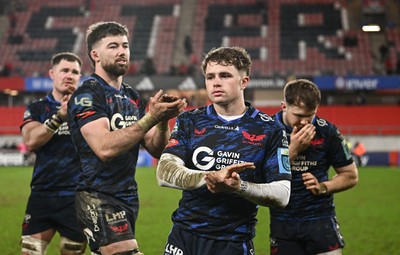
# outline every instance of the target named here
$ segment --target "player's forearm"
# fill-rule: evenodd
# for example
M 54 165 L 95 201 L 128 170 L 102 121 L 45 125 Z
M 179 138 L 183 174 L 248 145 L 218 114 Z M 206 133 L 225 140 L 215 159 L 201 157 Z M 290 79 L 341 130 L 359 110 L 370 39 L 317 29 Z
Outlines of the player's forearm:
M 89 123 L 82 127 L 81 130 L 82 134 L 89 145 L 96 155 L 103 161 L 108 161 L 127 151 L 134 146 L 141 142 L 145 134 L 139 126 L 135 124 L 127 128 L 120 129 L 112 131 L 108 131 L 108 122 L 100 123 L 101 119 L 98 123 Z
M 351 188 L 355 186 L 358 182 L 358 176 L 357 172 L 349 172 L 339 173 L 330 180 L 322 183 L 326 185 L 327 192 L 325 193 L 331 194 L 340 192 Z
M 154 127 L 145 135 L 144 142 L 144 146 L 149 153 L 155 158 L 159 159 L 164 149 L 168 143 L 168 141 L 170 137 L 170 132 L 168 124 L 168 122 L 161 122 Z
M 38 149 L 47 143 L 51 138 L 54 134 L 54 133 L 48 130 L 45 126 L 46 125 L 39 122 L 31 122 L 27 124 L 22 128 L 22 135 L 25 143 L 29 151 L 34 151 Z
M 235 193 L 244 198 L 250 201 L 259 205 L 266 206 L 270 206 L 283 208 L 288 204 L 290 196 L 290 181 L 285 180 L 272 182 L 273 183 L 267 183 L 259 184 L 248 182 L 242 180 L 240 190 L 236 191 Z
M 158 184 L 162 186 L 185 190 L 186 189 L 196 189 L 206 184 L 204 179 L 205 173 L 204 171 L 193 170 L 185 167 L 180 159 L 172 154 L 164 153 L 160 158 L 157 168 L 156 176 Z
M 113 157 L 118 155 L 144 140 L 144 146 L 153 157 L 158 158 L 160 157 L 163 150 L 167 144 L 170 134 L 168 122 L 158 122 L 150 113 L 148 113 L 138 121 L 138 122 L 131 126 L 125 129 L 121 129 L 117 131 L 117 135 L 116 139 L 108 139 L 109 141 L 103 145 L 110 145 L 109 152 L 114 153 Z M 109 133 L 113 136 L 114 131 Z

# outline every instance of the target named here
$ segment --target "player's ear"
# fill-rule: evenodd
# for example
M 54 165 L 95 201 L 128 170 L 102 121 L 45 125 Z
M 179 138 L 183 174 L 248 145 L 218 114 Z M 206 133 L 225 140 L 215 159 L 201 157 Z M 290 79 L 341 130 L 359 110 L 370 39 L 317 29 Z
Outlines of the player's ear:
M 54 78 L 54 74 L 53 69 L 49 69 L 48 73 L 50 78 L 53 80 Z
M 281 101 L 281 109 L 282 111 L 286 111 L 287 107 L 286 103 L 283 101 Z
M 92 59 L 94 62 L 98 62 L 99 61 L 99 57 L 98 52 L 94 49 L 93 48 L 90 52 L 90 55 Z
M 241 79 L 241 85 L 240 85 L 242 90 L 243 90 L 248 86 L 250 79 L 250 77 L 246 75 Z

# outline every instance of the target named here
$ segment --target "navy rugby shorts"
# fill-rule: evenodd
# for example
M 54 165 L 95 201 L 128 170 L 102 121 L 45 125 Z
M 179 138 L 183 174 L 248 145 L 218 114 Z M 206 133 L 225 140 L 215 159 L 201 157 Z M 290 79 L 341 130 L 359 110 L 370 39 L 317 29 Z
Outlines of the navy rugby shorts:
M 122 201 L 106 194 L 94 192 L 78 191 L 76 194 L 76 200 L 75 204 L 78 217 L 83 226 L 84 232 L 86 236 L 91 250 L 96 251 L 102 246 L 121 241 L 135 239 L 135 224 L 138 214 L 138 201 L 128 205 Z
M 60 235 L 77 242 L 82 242 L 86 240 L 79 223 L 78 223 L 74 206 L 74 196 L 46 196 L 35 193 L 31 193 L 29 197 L 25 214 L 22 226 L 22 235 L 31 235 L 42 232 L 49 229 L 53 229 L 60 233 Z
M 271 255 L 305 255 L 323 253 L 338 249 L 343 248 L 345 244 L 342 236 L 339 230 L 339 224 L 336 217 L 334 215 L 332 218 L 304 221 L 284 221 L 272 220 L 270 226 L 270 245 Z
M 180 228 L 174 225 L 168 237 L 168 240 L 163 253 L 165 255 L 205 255 L 203 254 L 212 255 L 219 255 L 223 254 L 236 255 L 255 255 L 253 241 L 251 240 L 243 242 L 238 242 L 219 240 L 209 239 L 202 237 L 198 236 L 191 232 Z

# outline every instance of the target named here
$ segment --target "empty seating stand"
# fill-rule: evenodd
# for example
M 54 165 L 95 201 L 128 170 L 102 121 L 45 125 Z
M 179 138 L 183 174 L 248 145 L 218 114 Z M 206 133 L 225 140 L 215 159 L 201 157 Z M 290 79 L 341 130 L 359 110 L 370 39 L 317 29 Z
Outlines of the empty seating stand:
M 199 55 L 213 47 L 238 45 L 244 47 L 251 53 L 253 60 L 253 72 L 263 76 L 278 74 L 286 75 L 291 73 L 310 76 L 323 73 L 344 75 L 349 73 L 367 75 L 372 73 L 372 62 L 369 51 L 369 43 L 366 35 L 358 32 L 347 30 L 345 24 L 345 1 L 325 0 L 326 1 L 292 0 L 246 1 L 241 0 L 223 1 L 204 0 L 198 1 L 197 8 L 196 27 L 193 31 L 192 38 L 195 38 L 195 47 Z M 356 46 L 348 47 L 343 44 L 344 36 L 348 34 L 356 34 L 358 41 Z
M 369 75 L 373 73 L 369 42 L 367 36 L 363 32 L 346 30 L 345 21 L 346 0 L 270 0 L 266 1 L 252 0 L 198 0 L 191 34 L 194 56 L 200 60 L 204 53 L 213 47 L 238 45 L 247 48 L 253 59 L 253 74 L 264 76 L 293 74 L 311 76 L 317 74 L 335 74 L 339 75 L 352 74 Z M 0 65 L 11 62 L 22 71 L 24 75 L 30 76 L 35 73 L 47 74 L 49 56 L 59 51 L 74 51 L 83 58 L 83 71 L 87 73 L 93 71 L 86 54 L 86 46 L 83 39 L 88 25 L 101 20 L 112 20 L 126 24 L 130 32 L 131 62 L 139 67 L 150 54 L 159 73 L 166 73 L 171 66 L 179 20 L 179 12 L 175 12 L 175 7 L 181 4 L 181 0 L 115 0 L 111 2 L 107 0 L 88 1 L 84 0 L 57 1 L 51 0 L 33 0 L 27 2 L 27 11 L 17 13 L 17 23 L 16 32 L 22 35 L 25 40 L 20 44 L 8 44 L 6 38 L 1 42 L 4 55 L 0 60 Z M 344 45 L 343 41 L 346 34 L 355 34 L 358 40 L 357 45 L 350 47 Z
M 159 32 L 152 47 L 163 56 L 158 57 L 155 64 L 165 71 L 168 69 L 171 61 L 178 17 L 174 16 L 173 10 L 175 5 L 179 4 L 180 0 L 137 0 L 133 1 L 123 0 L 116 0 L 111 2 L 107 0 L 88 1 L 84 0 L 56 1 L 47 0 L 33 0 L 28 2 L 26 11 L 17 13 L 17 33 L 22 34 L 24 38 L 24 43 L 16 45 L 7 43 L 7 37 L 2 43 L 3 52 L 8 52 L 4 58 L 0 60 L 0 65 L 11 62 L 26 76 L 37 75 L 46 75 L 49 67 L 49 60 L 53 54 L 62 51 L 73 51 L 82 57 L 83 63 L 83 73 L 90 73 L 92 68 L 87 56 L 84 38 L 87 28 L 90 24 L 100 21 L 116 21 L 128 26 L 130 37 L 131 59 L 134 65 L 142 62 L 148 56 L 149 38 L 154 30 Z M 156 16 L 162 17 L 159 27 L 154 27 L 154 21 Z

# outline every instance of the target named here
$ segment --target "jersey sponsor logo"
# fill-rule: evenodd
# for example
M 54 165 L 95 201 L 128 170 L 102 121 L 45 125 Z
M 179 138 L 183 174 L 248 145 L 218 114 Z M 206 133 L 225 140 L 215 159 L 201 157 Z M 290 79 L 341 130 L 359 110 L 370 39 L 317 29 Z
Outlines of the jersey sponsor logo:
M 76 117 L 80 119 L 84 119 L 90 116 L 95 114 L 96 112 L 92 110 L 91 111 L 87 111 L 82 113 L 77 114 Z
M 229 165 L 243 163 L 244 161 L 240 159 L 240 153 L 236 152 L 226 151 L 217 151 L 215 152 L 211 149 L 205 146 L 201 146 L 194 151 L 192 158 L 193 164 L 198 168 L 202 170 L 208 170 L 213 167 L 218 170 L 222 169 Z
M 327 126 L 328 125 L 326 121 L 327 120 L 322 119 L 318 119 L 317 122 L 318 125 L 322 127 L 325 126 Z
M 24 113 L 23 117 L 24 119 L 32 117 L 31 116 L 31 114 L 29 110 L 26 110 Z
M 163 254 L 168 255 L 166 254 L 175 255 L 182 255 L 184 254 L 182 250 L 179 248 L 174 246 L 174 245 L 167 243 L 167 244 L 164 251 L 165 253 Z
M 317 165 L 317 161 L 313 160 L 315 161 L 306 160 L 306 156 L 304 155 L 299 155 L 291 166 L 291 171 L 298 171 L 302 172 L 307 171 L 311 168 L 309 167 L 315 166 Z
M 93 99 L 91 95 L 87 93 L 83 93 L 85 94 L 79 95 L 73 99 L 75 100 L 74 101 L 75 105 L 79 106 L 80 105 L 84 107 L 91 107 L 93 104 Z
M 93 224 L 93 230 L 96 232 L 100 231 L 100 227 L 98 225 L 98 214 L 96 210 L 96 206 L 94 203 L 91 208 L 90 205 L 87 205 L 87 209 L 89 213 L 90 219 L 92 220 Z
M 266 114 L 259 113 L 260 118 L 265 122 L 274 121 L 273 118 Z
M 192 159 L 195 166 L 202 170 L 208 170 L 214 165 L 215 159 L 213 156 L 213 152 L 210 148 L 203 146 L 196 149 L 193 154 Z
M 69 127 L 68 126 L 67 122 L 63 122 L 61 126 L 57 129 L 57 134 L 60 135 L 70 135 Z
M 285 147 L 289 147 L 288 139 L 287 138 L 287 134 L 285 130 L 283 130 L 283 134 L 282 145 Z
M 126 213 L 125 211 L 122 211 L 118 212 L 109 214 L 105 214 L 106 221 L 109 223 L 111 222 L 112 223 L 118 222 L 122 220 L 125 220 Z
M 122 114 L 118 113 L 117 113 L 113 115 L 110 122 L 111 128 L 112 130 L 116 130 L 128 127 L 135 123 L 138 120 L 136 116 L 122 116 Z
M 199 131 L 196 127 L 194 130 L 195 135 L 203 135 L 205 133 L 206 129 L 207 128 L 204 128 L 200 130 Z
M 322 138 L 318 138 L 320 139 L 314 139 L 309 143 L 314 146 L 322 145 L 324 143 L 324 139 Z
M 178 145 L 179 141 L 176 139 L 172 139 L 174 138 L 170 139 L 166 147 L 167 148 Z
M 30 214 L 25 214 L 22 226 L 23 229 L 27 229 L 29 227 L 31 216 Z
M 110 226 L 111 230 L 116 233 L 121 233 L 126 232 L 126 231 L 128 228 L 128 223 L 126 223 L 120 226 Z
M 127 99 L 127 96 L 125 95 L 114 94 L 114 97 L 123 99 Z
M 279 173 L 286 174 L 290 173 L 291 171 L 289 156 L 289 149 L 287 148 L 278 148 L 278 152 L 277 153 L 278 157 Z
M 259 135 L 251 134 L 243 130 L 242 133 L 245 138 L 246 139 L 250 141 L 251 142 L 258 143 L 256 142 L 261 142 L 267 135 L 268 134 L 263 134 Z
M 216 125 L 213 127 L 217 129 L 232 130 L 239 131 L 239 127 L 238 126 L 234 127 L 230 126 L 224 126 Z
M 130 102 L 136 106 L 139 104 L 140 100 L 141 99 L 132 100 L 134 99 L 129 99 Z
M 341 142 L 341 143 L 343 149 L 343 153 L 344 151 L 347 160 L 350 160 L 348 159 L 352 158 L 352 154 L 347 144 L 347 142 L 344 138 Z

